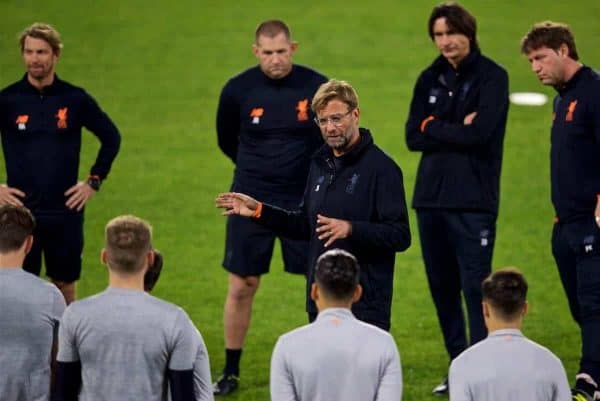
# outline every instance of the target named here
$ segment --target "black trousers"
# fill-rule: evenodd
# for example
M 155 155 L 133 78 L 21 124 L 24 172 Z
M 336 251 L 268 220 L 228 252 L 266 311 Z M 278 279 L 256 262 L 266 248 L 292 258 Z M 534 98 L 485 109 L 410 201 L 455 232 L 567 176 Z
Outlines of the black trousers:
M 457 211 L 442 209 L 418 209 L 417 214 L 422 253 L 431 294 L 435 305 L 447 352 L 451 360 L 458 356 L 467 347 L 485 338 L 487 334 L 482 311 L 481 283 L 491 272 L 491 265 L 496 227 L 496 215 L 490 213 Z M 461 292 L 466 305 L 470 338 L 470 343 L 467 339 Z
M 600 230 L 595 221 L 594 217 L 591 213 L 590 216 L 566 223 L 556 223 L 553 228 L 552 241 L 552 249 L 573 318 L 579 325 L 581 329 L 582 347 L 582 354 L 579 373 L 587 373 L 598 383 L 600 383 Z

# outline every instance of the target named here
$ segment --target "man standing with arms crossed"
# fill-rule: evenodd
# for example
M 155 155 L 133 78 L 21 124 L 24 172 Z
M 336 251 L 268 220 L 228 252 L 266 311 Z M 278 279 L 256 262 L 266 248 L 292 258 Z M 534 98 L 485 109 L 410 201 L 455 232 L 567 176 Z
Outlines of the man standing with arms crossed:
M 260 24 L 256 30 L 253 51 L 260 64 L 245 71 L 228 81 L 221 94 L 217 114 L 217 130 L 219 147 L 236 165 L 232 190 L 250 194 L 284 208 L 297 208 L 302 198 L 307 176 L 310 156 L 322 143 L 318 129 L 312 122 L 314 115 L 310 109 L 311 98 L 326 77 L 315 71 L 291 62 L 298 45 L 291 38 L 290 30 L 284 22 L 270 19 Z M 224 308 L 225 365 L 222 375 L 215 384 L 214 395 L 227 395 L 237 388 L 239 380 L 239 365 L 243 345 L 250 323 L 253 300 L 259 285 L 261 275 L 268 272 L 276 234 L 271 230 L 239 216 L 229 216 L 227 223 L 226 245 L 223 266 L 229 273 L 229 286 Z M 306 274 L 307 243 L 279 236 L 286 272 Z
M 572 32 L 567 25 L 548 21 L 534 25 L 522 40 L 521 51 L 529 60 L 532 70 L 543 84 L 553 86 L 558 93 L 554 100 L 553 117 L 551 132 L 551 194 L 556 216 L 552 236 L 552 250 L 568 300 L 572 316 L 581 328 L 582 355 L 573 393 L 573 399 L 578 400 L 600 399 L 600 273 L 600 74 L 580 62 Z
M 435 305 L 447 352 L 451 361 L 469 346 L 486 337 L 486 330 L 481 310 L 481 282 L 490 273 L 499 203 L 500 174 L 508 106 L 508 77 L 505 70 L 488 58 L 481 54 L 476 35 L 476 20 L 467 10 L 455 3 L 444 3 L 434 8 L 429 19 L 429 34 L 441 55 L 420 75 L 415 86 L 406 128 L 406 141 L 410 150 L 421 152 L 412 205 L 416 209 L 422 252 L 430 290 Z M 461 293 L 465 300 L 471 341 L 467 341 Z M 449 390 L 446 379 L 432 390 L 434 394 L 445 394 Z
M 55 69 L 63 47 L 59 33 L 49 24 L 35 23 L 22 32 L 20 39 L 22 55 L 27 71 L 22 79 L 0 91 L 0 130 L 6 167 L 7 184 L 0 186 L 0 204 L 24 205 L 31 210 L 36 219 L 35 242 L 24 263 L 23 269 L 39 276 L 44 255 L 46 273 L 62 292 L 67 304 L 76 299 L 76 283 L 81 273 L 83 242 L 83 212 L 85 204 L 94 196 L 109 172 L 120 146 L 120 134 L 110 118 L 101 110 L 95 100 L 83 90 L 58 78 Z M 77 183 L 81 142 L 81 131 L 83 127 L 91 131 L 102 143 L 94 164 L 86 181 Z
M 0 206 L 0 400 L 28 400 L 48 401 L 50 397 L 51 383 L 51 374 L 57 341 L 58 325 L 66 306 L 63 296 L 55 286 L 22 270 L 22 264 L 34 241 L 32 234 L 35 224 L 32 214 L 24 207 L 7 204 Z

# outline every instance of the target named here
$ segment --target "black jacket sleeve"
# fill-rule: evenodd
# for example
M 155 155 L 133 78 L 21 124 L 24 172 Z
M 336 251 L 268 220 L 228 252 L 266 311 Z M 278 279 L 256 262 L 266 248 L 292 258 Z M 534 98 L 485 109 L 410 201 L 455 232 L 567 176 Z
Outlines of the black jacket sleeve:
M 414 88 L 413 95 L 410 107 L 408 119 L 405 125 L 405 137 L 408 148 L 412 151 L 427 151 L 443 149 L 445 145 L 433 137 L 424 135 L 420 130 L 421 124 L 428 116 L 426 113 L 425 106 L 428 96 L 428 90 L 424 74 L 421 74 L 416 83 Z
M 350 239 L 354 247 L 375 250 L 399 252 L 406 250 L 411 245 L 411 237 L 403 183 L 402 171 L 394 165 L 394 168 L 382 169 L 381 174 L 378 175 L 375 187 L 376 195 L 375 194 L 376 212 L 371 221 L 352 221 L 352 232 Z
M 505 124 L 508 107 L 508 74 L 503 70 L 496 70 L 496 73 L 486 72 L 481 85 L 478 103 L 475 110 L 477 114 L 471 125 L 465 125 L 461 122 L 457 123 L 450 123 L 437 116 L 427 124 L 423 133 L 425 137 L 434 139 L 440 142 L 464 146 L 478 146 L 489 142 L 498 131 L 498 127 Z
M 79 360 L 74 362 L 57 362 L 56 367 L 54 392 L 51 396 L 51 401 L 77 401 L 81 385 L 81 364 Z
M 262 213 L 260 218 L 255 220 L 260 224 L 273 230 L 278 233 L 291 239 L 302 240 L 310 240 L 312 234 L 310 228 L 307 215 L 303 209 L 291 211 L 287 210 L 272 205 L 264 204 L 263 205 Z
M 232 160 L 235 165 L 237 154 L 239 145 L 240 125 L 240 106 L 236 100 L 229 83 L 223 89 L 220 97 L 217 112 L 216 125 L 218 145 L 222 152 Z
M 86 94 L 86 98 L 84 108 L 84 118 L 83 125 L 95 135 L 100 141 L 101 145 L 95 162 L 90 171 L 90 175 L 98 175 L 102 180 L 106 178 L 111 168 L 111 166 L 120 148 L 121 137 L 117 128 L 105 112 L 101 110 L 96 101 L 90 96 Z

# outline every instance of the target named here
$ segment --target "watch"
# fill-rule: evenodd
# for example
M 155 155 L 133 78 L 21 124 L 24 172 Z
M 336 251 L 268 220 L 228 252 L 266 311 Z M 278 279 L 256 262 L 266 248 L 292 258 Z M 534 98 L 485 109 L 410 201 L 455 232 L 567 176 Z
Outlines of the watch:
M 86 182 L 93 190 L 98 191 L 99 191 L 101 184 L 102 181 L 99 176 L 95 175 L 90 175 L 87 180 Z

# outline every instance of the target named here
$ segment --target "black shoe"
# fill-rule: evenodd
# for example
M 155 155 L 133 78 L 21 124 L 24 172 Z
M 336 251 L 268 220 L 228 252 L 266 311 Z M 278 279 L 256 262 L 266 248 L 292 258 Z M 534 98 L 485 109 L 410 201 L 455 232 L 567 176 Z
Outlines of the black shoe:
M 213 394 L 216 396 L 222 396 L 230 394 L 236 390 L 238 386 L 239 382 L 239 377 L 230 373 L 229 375 L 222 375 L 213 385 Z
M 432 389 L 432 394 L 437 395 L 447 395 L 449 391 L 449 388 L 448 380 L 447 376 L 442 382 Z
M 594 397 L 589 395 L 588 393 L 582 390 L 575 388 L 573 389 L 572 390 L 572 400 L 575 401 L 593 401 Z

